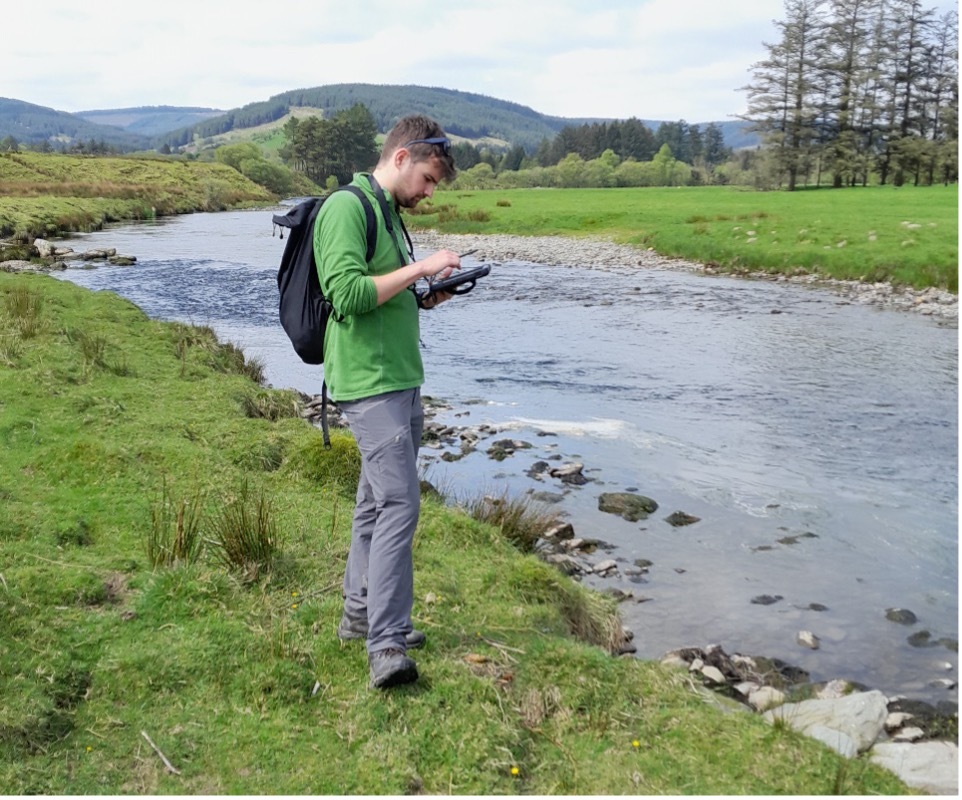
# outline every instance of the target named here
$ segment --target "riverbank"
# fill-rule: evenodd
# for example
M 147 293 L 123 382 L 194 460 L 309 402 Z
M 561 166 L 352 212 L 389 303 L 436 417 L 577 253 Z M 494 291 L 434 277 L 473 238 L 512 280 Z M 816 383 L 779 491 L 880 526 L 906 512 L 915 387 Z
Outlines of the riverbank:
M 612 604 L 507 543 L 494 528 L 426 499 L 416 547 L 416 616 L 429 641 L 417 657 L 423 680 L 392 693 L 369 692 L 362 648 L 340 646 L 333 634 L 340 611 L 339 580 L 348 541 L 356 453 L 349 438 L 336 434 L 334 450 L 324 451 L 319 432 L 300 419 L 297 397 L 259 384 L 256 365 L 204 328 L 155 321 L 112 293 L 87 291 L 42 275 L 0 275 L 4 313 L 0 341 L 0 404 L 3 410 L 0 624 L 16 646 L 0 651 L 0 685 L 9 701 L 0 720 L 0 782 L 13 793 L 523 794 L 897 794 L 906 787 L 862 756 L 851 761 L 783 725 L 773 725 L 752 714 L 725 714 L 707 700 L 699 678 L 656 663 L 614 657 L 600 645 L 613 628 Z M 181 530 L 191 508 L 202 511 L 204 540 L 215 540 L 216 522 L 265 500 L 277 547 L 270 570 L 254 573 L 231 569 L 209 542 L 186 558 L 156 561 L 158 537 Z
M 482 263 L 515 260 L 554 266 L 576 265 L 604 269 L 624 268 L 645 270 L 654 269 L 681 270 L 709 275 L 734 275 L 755 280 L 770 280 L 809 286 L 839 295 L 844 301 L 887 309 L 916 313 L 958 324 L 958 295 L 937 288 L 915 289 L 907 286 L 897 287 L 888 282 L 874 283 L 834 279 L 812 274 L 787 275 L 756 271 L 732 272 L 689 260 L 664 256 L 652 250 L 619 244 L 602 239 L 555 236 L 522 236 L 498 234 L 441 234 L 434 231 L 418 231 L 411 234 L 416 247 L 426 252 L 446 248 L 459 252 L 478 250 L 471 258 Z

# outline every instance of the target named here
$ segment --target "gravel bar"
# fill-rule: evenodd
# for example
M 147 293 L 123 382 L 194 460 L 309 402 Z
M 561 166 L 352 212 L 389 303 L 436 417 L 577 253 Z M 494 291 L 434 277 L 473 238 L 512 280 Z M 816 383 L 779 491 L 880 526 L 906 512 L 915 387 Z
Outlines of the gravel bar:
M 618 244 L 604 239 L 560 236 L 539 236 L 442 234 L 432 231 L 418 231 L 411 236 L 418 250 L 433 251 L 446 248 L 459 252 L 476 249 L 475 260 L 486 262 L 518 261 L 556 266 L 580 266 L 599 269 L 610 268 L 670 269 L 710 274 L 732 275 L 707 265 L 683 259 L 664 256 L 650 249 Z M 894 286 L 889 283 L 873 283 L 832 279 L 808 274 L 790 276 L 751 272 L 737 277 L 803 284 L 830 291 L 852 302 L 896 310 L 909 311 L 958 323 L 958 295 L 932 287 L 921 290 Z

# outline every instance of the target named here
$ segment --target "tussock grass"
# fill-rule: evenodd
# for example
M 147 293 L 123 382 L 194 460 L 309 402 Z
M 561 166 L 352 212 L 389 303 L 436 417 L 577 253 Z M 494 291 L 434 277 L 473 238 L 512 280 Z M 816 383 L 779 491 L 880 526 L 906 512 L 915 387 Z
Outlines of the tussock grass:
M 283 391 L 263 389 L 244 395 L 241 401 L 245 414 L 251 418 L 259 418 L 274 421 L 279 419 L 299 416 L 303 405 L 296 393 L 292 391 Z M 258 360 L 258 370 L 253 374 L 247 373 L 257 383 L 263 382 L 263 368 Z
M 605 642 L 617 617 L 615 606 L 508 542 L 500 529 L 426 498 L 415 540 L 415 621 L 429 636 L 417 658 L 421 680 L 384 693 L 369 690 L 364 646 L 339 642 L 334 633 L 342 608 L 340 589 L 349 542 L 359 454 L 349 434 L 333 430 L 331 451 L 324 450 L 320 432 L 299 418 L 248 418 L 236 399 L 258 387 L 248 376 L 216 369 L 200 346 L 186 346 L 186 370 L 174 342 L 199 336 L 147 318 L 126 301 L 42 276 L 0 274 L 0 297 L 20 286 L 41 294 L 48 328 L 24 343 L 15 368 L 0 365 L 0 784 L 11 795 L 145 794 L 517 795 L 906 793 L 894 776 L 862 759 L 847 762 L 828 748 L 749 714 L 722 714 L 686 677 L 656 663 L 612 657 Z M 217 547 L 204 547 L 192 562 L 155 568 L 145 547 L 164 480 L 169 480 L 168 531 L 176 538 L 177 510 L 185 499 L 207 497 L 200 537 L 216 540 L 215 527 L 255 534 L 255 544 L 230 568 Z M 114 352 L 127 353 L 133 378 L 97 368 L 79 383 L 78 346 L 60 332 L 77 328 L 105 337 L 108 364 Z M 180 773 L 172 774 L 140 734 L 145 731 Z M 278 468 L 252 474 L 252 464 L 268 453 Z M 269 568 L 260 549 L 274 540 Z
M 524 552 L 532 552 L 536 540 L 561 521 L 560 515 L 542 503 L 538 503 L 527 496 L 511 496 L 506 492 L 496 498 L 486 494 L 458 503 L 473 518 L 497 528 L 505 539 Z
M 45 323 L 43 315 L 44 299 L 39 293 L 25 286 L 17 286 L 4 295 L 4 309 L 12 323 L 13 332 L 21 339 L 30 339 L 37 336 L 45 330 Z
M 195 490 L 180 498 L 175 496 L 165 476 L 160 497 L 151 507 L 151 524 L 146 536 L 145 546 L 148 562 L 155 567 L 172 567 L 179 564 L 190 565 L 198 559 L 202 548 L 201 527 L 203 518 L 204 494 Z
M 252 583 L 271 571 L 279 547 L 276 517 L 270 500 L 263 489 L 253 490 L 245 480 L 235 495 L 223 501 L 210 522 L 211 540 L 221 561 L 232 571 L 238 574 L 245 583 Z

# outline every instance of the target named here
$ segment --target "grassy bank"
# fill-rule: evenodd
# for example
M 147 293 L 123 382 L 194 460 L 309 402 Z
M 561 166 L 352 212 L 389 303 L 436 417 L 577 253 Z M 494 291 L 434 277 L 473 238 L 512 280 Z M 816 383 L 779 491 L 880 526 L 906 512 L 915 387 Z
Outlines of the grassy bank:
M 412 218 L 411 227 L 433 228 L 443 233 L 597 236 L 652 249 L 662 254 L 716 265 L 729 271 L 814 272 L 831 278 L 890 282 L 920 288 L 933 286 L 958 292 L 958 186 L 936 187 L 876 187 L 834 191 L 762 192 L 723 187 L 616 189 L 535 189 L 440 192 Z
M 893 775 L 862 760 L 847 761 L 819 744 L 745 712 L 723 712 L 684 675 L 653 663 L 611 656 L 601 645 L 614 623 L 614 606 L 507 542 L 497 529 L 427 499 L 416 539 L 415 619 L 430 638 L 418 657 L 422 681 L 387 693 L 369 691 L 363 646 L 338 644 L 334 631 L 340 612 L 339 584 L 348 543 L 357 454 L 349 435 L 336 434 L 332 451 L 323 450 L 319 432 L 297 417 L 295 396 L 259 385 L 259 366 L 204 328 L 152 321 L 127 301 L 43 276 L 0 274 L 0 780 L 7 794 L 435 793 L 446 794 L 892 794 L 906 791 Z M 228 546 L 246 532 L 264 545 L 259 558 L 238 559 Z
M 110 222 L 138 219 L 199 211 L 215 211 L 270 202 L 274 196 L 227 165 L 167 159 L 89 157 L 30 153 L 2 153 L 0 157 L 0 237 L 14 236 L 20 238 L 48 237 L 69 232 L 95 230 Z

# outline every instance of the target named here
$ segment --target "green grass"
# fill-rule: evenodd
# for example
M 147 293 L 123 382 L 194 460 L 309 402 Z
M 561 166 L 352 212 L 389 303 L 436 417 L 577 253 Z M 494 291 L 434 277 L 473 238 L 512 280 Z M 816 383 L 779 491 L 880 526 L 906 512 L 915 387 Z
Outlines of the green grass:
M 191 162 L 177 159 L 118 157 L 108 158 L 29 153 L 2 153 L 0 157 L 0 236 L 47 237 L 74 231 L 97 230 L 108 222 L 150 218 L 172 214 L 222 210 L 233 207 L 271 202 L 273 195 L 224 164 Z
M 442 191 L 410 217 L 412 228 L 425 227 L 448 233 L 596 236 L 719 267 L 732 272 L 814 273 L 831 278 L 882 281 L 922 288 L 933 286 L 958 291 L 958 186 L 884 187 L 789 192 L 764 192 L 724 187 L 617 189 L 545 189 Z
M 350 435 L 334 431 L 332 451 L 324 450 L 320 433 L 295 415 L 250 415 L 246 400 L 262 391 L 230 346 L 215 341 L 208 329 L 151 321 L 135 306 L 107 292 L 94 293 L 45 276 L 0 274 L 0 335 L 7 343 L 0 373 L 0 785 L 9 794 L 654 794 L 893 794 L 907 791 L 893 775 L 860 759 L 850 763 L 813 741 L 747 713 L 724 713 L 683 675 L 654 663 L 614 657 L 596 644 L 615 623 L 615 606 L 511 545 L 497 528 L 427 500 L 415 541 L 415 615 L 429 642 L 418 654 L 421 681 L 388 693 L 370 691 L 362 644 L 340 644 L 334 633 L 341 609 L 340 583 L 348 545 L 358 454 Z M 218 514 L 238 501 L 262 515 L 277 546 L 255 575 L 240 575 L 223 563 L 214 545 Z M 171 527 L 201 539 L 187 558 L 155 558 L 158 538 L 170 544 Z M 186 501 L 193 515 L 177 529 L 176 514 Z M 144 733 L 179 772 L 169 773 Z

